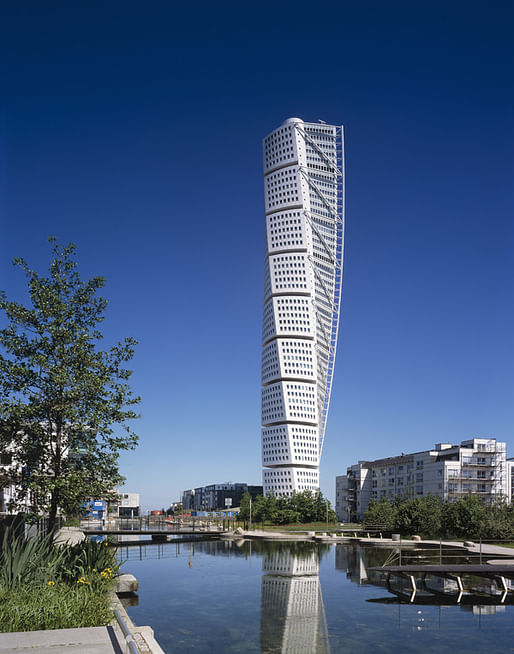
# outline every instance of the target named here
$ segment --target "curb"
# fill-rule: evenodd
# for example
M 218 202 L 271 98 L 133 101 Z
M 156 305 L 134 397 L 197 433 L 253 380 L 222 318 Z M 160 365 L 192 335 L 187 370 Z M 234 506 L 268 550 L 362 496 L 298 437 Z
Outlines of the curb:
M 114 590 L 112 590 L 109 596 L 113 610 L 118 611 L 129 630 L 136 644 L 140 654 L 165 654 L 164 650 L 159 645 L 155 638 L 153 629 L 149 626 L 136 626 L 127 613 Z M 115 618 L 112 622 L 118 624 Z

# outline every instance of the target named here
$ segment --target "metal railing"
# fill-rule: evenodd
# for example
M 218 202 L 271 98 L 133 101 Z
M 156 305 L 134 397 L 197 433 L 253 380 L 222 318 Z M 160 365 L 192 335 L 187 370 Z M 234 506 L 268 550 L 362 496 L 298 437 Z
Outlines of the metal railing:
M 125 643 L 125 654 L 140 654 L 140 651 L 122 615 L 119 610 L 115 609 L 114 614 L 120 628 L 124 637 Z

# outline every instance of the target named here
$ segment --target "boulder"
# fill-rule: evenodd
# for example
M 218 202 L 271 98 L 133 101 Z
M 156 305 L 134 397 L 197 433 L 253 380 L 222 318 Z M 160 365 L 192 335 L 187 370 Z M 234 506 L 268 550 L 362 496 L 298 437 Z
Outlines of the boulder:
M 139 588 L 138 582 L 134 575 L 127 573 L 125 574 L 120 574 L 116 579 L 115 593 L 130 593 L 137 592 Z
M 54 537 L 54 545 L 59 546 L 67 544 L 71 545 L 75 545 L 85 540 L 86 536 L 84 532 L 78 527 L 63 527 L 58 530 Z

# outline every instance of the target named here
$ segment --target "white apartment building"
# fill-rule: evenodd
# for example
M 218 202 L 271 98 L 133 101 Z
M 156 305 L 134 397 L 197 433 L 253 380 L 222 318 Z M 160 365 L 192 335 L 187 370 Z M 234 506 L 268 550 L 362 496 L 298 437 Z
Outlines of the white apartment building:
M 344 207 L 343 128 L 323 123 L 309 123 L 297 118 L 290 118 L 263 140 L 266 241 L 262 352 L 262 457 L 264 494 L 273 493 L 278 496 L 290 496 L 293 491 L 314 490 L 319 487 L 319 464 L 323 446 L 336 351 L 341 293 L 344 226 Z
M 503 497 L 510 502 L 512 490 L 511 471 L 513 462 L 506 460 L 506 444 L 495 439 L 475 438 L 456 445 L 445 443 L 436 444 L 433 450 L 425 451 L 370 461 L 361 461 L 347 468 L 347 474 L 336 477 L 336 513 L 340 521 L 362 520 L 367 507 L 371 500 L 417 497 L 431 494 L 450 501 L 470 492 L 479 494 L 487 504 Z

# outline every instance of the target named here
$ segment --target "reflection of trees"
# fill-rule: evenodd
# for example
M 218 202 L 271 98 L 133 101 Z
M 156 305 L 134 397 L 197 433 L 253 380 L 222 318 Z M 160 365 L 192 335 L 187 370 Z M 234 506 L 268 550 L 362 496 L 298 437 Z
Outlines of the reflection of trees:
M 318 566 L 324 556 L 326 556 L 330 547 L 329 545 L 318 545 L 317 543 L 304 541 L 265 541 L 257 540 L 255 541 L 247 541 L 241 546 L 241 550 L 247 554 L 251 551 L 252 553 L 268 557 L 274 554 L 283 553 L 287 556 L 291 556 L 297 559 L 309 559 L 314 556 L 317 560 Z

